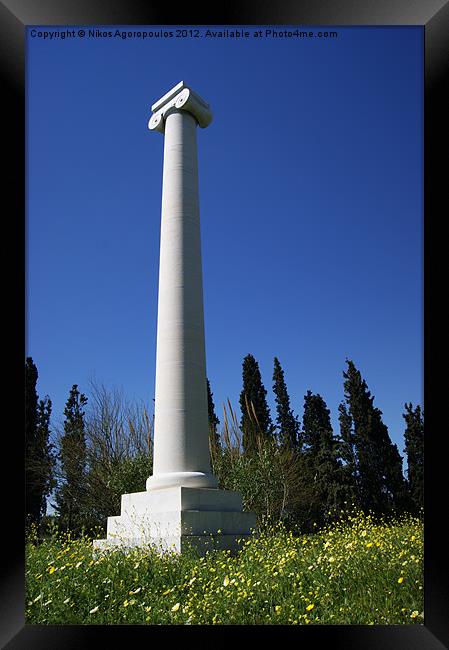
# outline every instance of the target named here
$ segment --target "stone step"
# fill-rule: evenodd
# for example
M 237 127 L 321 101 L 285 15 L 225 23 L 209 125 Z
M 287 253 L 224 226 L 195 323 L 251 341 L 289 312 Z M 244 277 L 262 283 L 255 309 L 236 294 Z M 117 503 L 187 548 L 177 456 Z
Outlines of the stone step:
M 182 553 L 191 548 L 203 556 L 207 551 L 224 550 L 229 550 L 233 555 L 243 548 L 244 543 L 251 538 L 251 535 L 232 535 L 176 535 L 168 537 L 164 537 L 130 538 L 124 542 L 112 539 L 96 540 L 93 543 L 93 554 L 96 559 L 106 552 L 119 549 L 126 553 L 136 548 L 140 548 L 143 552 L 146 546 L 152 547 L 159 553 L 169 552 L 178 553 Z
M 132 513 L 139 514 L 149 512 L 153 513 L 160 512 L 182 511 L 186 510 L 242 511 L 242 497 L 240 492 L 209 488 L 195 488 L 180 486 L 166 488 L 122 495 L 121 502 L 121 514 Z
M 235 534 L 249 534 L 251 530 L 256 528 L 256 514 L 247 512 L 200 510 L 177 511 L 165 512 L 125 513 L 120 516 L 109 517 L 107 524 L 107 537 L 119 539 L 142 538 L 146 536 L 157 537 L 179 535 L 184 536 L 217 534 L 220 530 L 222 535 Z

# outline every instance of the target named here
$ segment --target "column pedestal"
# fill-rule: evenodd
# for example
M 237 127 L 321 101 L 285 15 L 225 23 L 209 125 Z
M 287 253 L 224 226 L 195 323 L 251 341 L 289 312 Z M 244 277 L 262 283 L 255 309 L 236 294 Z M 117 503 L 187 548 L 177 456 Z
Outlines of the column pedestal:
M 118 548 L 129 548 L 151 546 L 161 553 L 168 552 L 181 553 L 191 547 L 200 554 L 216 549 L 237 552 L 256 526 L 256 517 L 253 513 L 243 512 L 241 496 L 238 492 L 215 489 L 178 487 L 122 495 L 120 516 L 109 517 L 107 523 L 107 540 L 94 540 L 94 549 L 97 553 Z

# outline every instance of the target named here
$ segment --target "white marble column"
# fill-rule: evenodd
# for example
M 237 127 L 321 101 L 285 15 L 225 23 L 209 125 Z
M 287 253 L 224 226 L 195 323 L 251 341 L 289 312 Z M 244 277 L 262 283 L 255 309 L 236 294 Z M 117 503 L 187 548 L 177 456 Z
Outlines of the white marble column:
M 216 488 L 218 483 L 210 471 L 203 300 L 196 130 L 198 125 L 205 129 L 213 119 L 208 104 L 181 82 L 151 107 L 153 114 L 148 125 L 150 130 L 156 130 L 164 134 L 164 152 L 161 229 L 157 334 L 153 475 L 148 478 L 146 486 L 149 491 L 178 486 Z
M 173 551 L 180 553 L 189 548 L 195 548 L 202 554 L 214 548 L 237 552 L 243 540 L 248 539 L 257 522 L 255 513 L 243 512 L 242 494 L 234 491 L 218 489 L 217 482 L 210 469 L 204 327 L 196 133 L 198 125 L 204 129 L 211 123 L 212 115 L 207 104 L 182 81 L 151 107 L 153 112 L 148 127 L 164 134 L 164 151 L 157 342 L 154 449 L 153 475 L 148 478 L 145 491 L 122 495 L 120 515 L 108 517 L 106 539 L 93 541 L 94 553 L 100 553 L 118 546 L 124 548 L 151 546 L 160 552 Z

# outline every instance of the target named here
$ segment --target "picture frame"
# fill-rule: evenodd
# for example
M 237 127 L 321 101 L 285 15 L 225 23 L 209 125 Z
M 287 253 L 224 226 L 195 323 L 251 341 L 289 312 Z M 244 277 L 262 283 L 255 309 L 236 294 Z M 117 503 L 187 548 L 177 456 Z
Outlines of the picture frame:
M 25 263 L 26 258 L 25 233 L 26 198 L 24 188 L 26 170 L 25 105 L 26 62 L 25 31 L 28 25 L 222 25 L 421 25 L 424 31 L 425 45 L 424 206 L 424 408 L 426 415 L 425 461 L 425 617 L 423 625 L 384 626 L 300 626 L 294 629 L 281 628 L 296 643 L 329 647 L 408 650 L 418 649 L 437 650 L 449 646 L 449 589 L 444 570 L 447 554 L 447 541 L 444 534 L 445 459 L 440 448 L 445 433 L 441 428 L 444 382 L 440 383 L 442 331 L 444 321 L 438 313 L 437 304 L 443 302 L 437 283 L 443 276 L 445 259 L 442 232 L 447 202 L 447 105 L 443 102 L 449 57 L 449 3 L 441 1 L 381 0 L 377 2 L 340 0 L 337 4 L 332 0 L 301 1 L 294 4 L 260 4 L 243 2 L 238 5 L 214 7 L 215 11 L 206 12 L 192 5 L 177 13 L 171 12 L 162 5 L 129 0 L 106 5 L 95 0 L 74 3 L 69 0 L 49 0 L 37 3 L 32 0 L 4 0 L 0 5 L 0 56 L 7 116 L 3 123 L 7 142 L 7 172 L 4 185 L 5 225 L 13 228 L 19 254 L 14 255 L 6 277 L 23 278 L 26 292 Z M 0 602 L 0 640 L 3 647 L 13 650 L 20 648 L 82 648 L 104 646 L 109 643 L 158 641 L 179 634 L 193 638 L 211 635 L 211 639 L 252 634 L 251 625 L 244 629 L 183 628 L 173 627 L 160 629 L 153 626 L 42 626 L 25 624 L 24 511 L 24 436 L 9 426 L 4 432 L 6 447 L 4 459 L 14 470 L 5 490 L 4 539 L 6 546 Z M 21 316 L 23 307 L 22 293 L 8 280 L 5 300 L 11 311 Z M 17 369 L 19 361 L 14 355 L 14 389 L 19 396 L 23 394 Z M 18 337 L 18 349 L 23 343 L 21 325 L 27 316 L 11 332 Z

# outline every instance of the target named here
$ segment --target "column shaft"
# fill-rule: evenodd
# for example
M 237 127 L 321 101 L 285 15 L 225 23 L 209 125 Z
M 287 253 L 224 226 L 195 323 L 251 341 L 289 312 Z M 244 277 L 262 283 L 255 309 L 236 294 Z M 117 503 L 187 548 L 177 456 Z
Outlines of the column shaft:
M 166 115 L 165 128 L 160 255 L 158 307 L 153 476 L 148 479 L 147 488 L 152 489 L 174 485 L 216 487 L 216 479 L 210 474 L 203 299 L 196 132 L 197 123 L 194 117 L 186 111 L 173 110 Z

